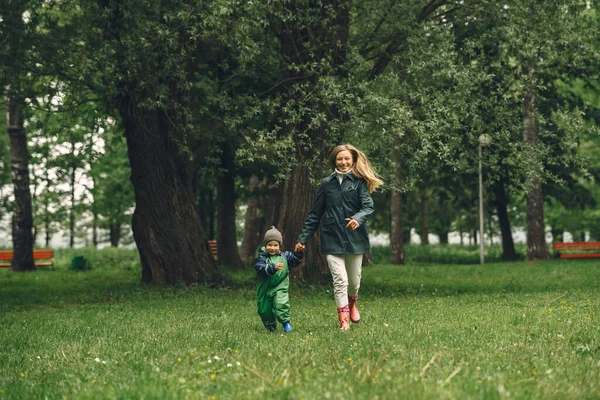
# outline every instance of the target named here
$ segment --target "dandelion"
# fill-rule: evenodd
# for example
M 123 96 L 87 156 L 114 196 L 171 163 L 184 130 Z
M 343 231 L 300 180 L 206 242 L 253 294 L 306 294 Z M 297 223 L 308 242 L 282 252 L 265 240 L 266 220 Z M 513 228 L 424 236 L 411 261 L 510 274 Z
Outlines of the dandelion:
M 217 356 L 212 357 L 216 360 L 219 360 L 219 357 Z
M 347 359 L 348 362 L 351 362 L 352 360 L 351 356 L 350 358 L 349 356 Z
M 229 363 L 228 362 L 227 367 L 232 367 L 232 365 L 233 364 Z
M 237 367 L 238 366 L 241 366 L 241 363 L 240 362 L 236 362 Z
M 216 378 L 216 373 L 215 375 L 214 373 L 210 375 L 210 379 L 213 380 Z
M 178 362 L 182 362 L 182 358 L 180 357 L 178 357 L 177 360 Z
M 24 372 L 20 372 L 20 375 L 23 379 L 26 375 Z
M 212 363 L 212 360 L 208 359 L 207 361 L 208 363 Z

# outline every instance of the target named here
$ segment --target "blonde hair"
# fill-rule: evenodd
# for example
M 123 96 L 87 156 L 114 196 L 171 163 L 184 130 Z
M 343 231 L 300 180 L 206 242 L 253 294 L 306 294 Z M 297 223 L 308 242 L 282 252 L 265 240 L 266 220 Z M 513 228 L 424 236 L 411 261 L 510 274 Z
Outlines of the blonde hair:
M 336 167 L 336 156 L 342 151 L 348 151 L 352 154 L 353 162 L 352 172 L 356 177 L 364 179 L 367 183 L 368 189 L 370 193 L 374 192 L 383 182 L 371 165 L 366 155 L 350 144 L 346 144 L 344 145 L 340 145 L 334 148 L 330 155 L 329 160 L 334 170 Z

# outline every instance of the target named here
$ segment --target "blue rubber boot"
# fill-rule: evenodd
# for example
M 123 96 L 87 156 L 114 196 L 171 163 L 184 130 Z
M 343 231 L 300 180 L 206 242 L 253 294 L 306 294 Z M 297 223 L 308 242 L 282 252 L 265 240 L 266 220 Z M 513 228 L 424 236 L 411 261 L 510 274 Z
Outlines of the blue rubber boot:
M 292 324 L 291 326 L 290 322 L 287 322 L 283 324 L 283 329 L 285 333 L 288 333 L 292 331 Z

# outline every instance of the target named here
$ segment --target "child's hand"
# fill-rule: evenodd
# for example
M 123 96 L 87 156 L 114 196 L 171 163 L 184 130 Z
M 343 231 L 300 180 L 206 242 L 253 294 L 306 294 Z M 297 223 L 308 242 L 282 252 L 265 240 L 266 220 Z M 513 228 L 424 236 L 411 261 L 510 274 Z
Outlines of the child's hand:
M 279 263 L 275 264 L 275 269 L 278 270 L 282 270 L 284 268 L 284 264 L 282 263 Z

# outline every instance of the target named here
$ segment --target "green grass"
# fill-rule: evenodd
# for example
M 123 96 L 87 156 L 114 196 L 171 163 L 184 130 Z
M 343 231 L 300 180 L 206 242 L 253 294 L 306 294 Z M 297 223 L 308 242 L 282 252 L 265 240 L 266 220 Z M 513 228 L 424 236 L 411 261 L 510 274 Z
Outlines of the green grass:
M 480 250 L 479 245 L 431 245 L 425 246 L 408 244 L 404 246 L 405 254 L 405 261 L 408 263 L 413 263 L 432 262 L 440 264 L 480 264 Z M 391 246 L 372 246 L 372 253 L 373 262 L 377 264 L 384 264 L 389 262 L 391 254 Z M 486 245 L 484 253 L 486 262 L 503 262 L 502 255 L 503 253 L 501 245 Z M 526 245 L 520 244 L 515 246 L 518 260 L 524 260 L 527 249 Z M 549 250 L 552 254 L 550 247 Z
M 134 257 L 106 252 L 107 265 L 102 263 L 105 251 L 90 251 L 85 257 L 94 258 L 92 271 L 76 272 L 67 270 L 72 253 L 66 252 L 58 266 L 29 273 L 0 272 L 0 399 L 96 399 L 100 398 L 129 399 L 220 399 L 411 398 L 442 399 L 475 398 L 518 398 L 561 399 L 600 398 L 600 264 L 596 261 L 562 261 L 477 265 L 412 264 L 407 266 L 374 265 L 364 268 L 361 295 L 362 322 L 343 335 L 337 331 L 337 320 L 331 287 L 291 287 L 293 333 L 266 333 L 257 315 L 252 270 L 224 272 L 236 284 L 230 288 L 210 289 L 202 286 L 170 288 L 140 285 Z

